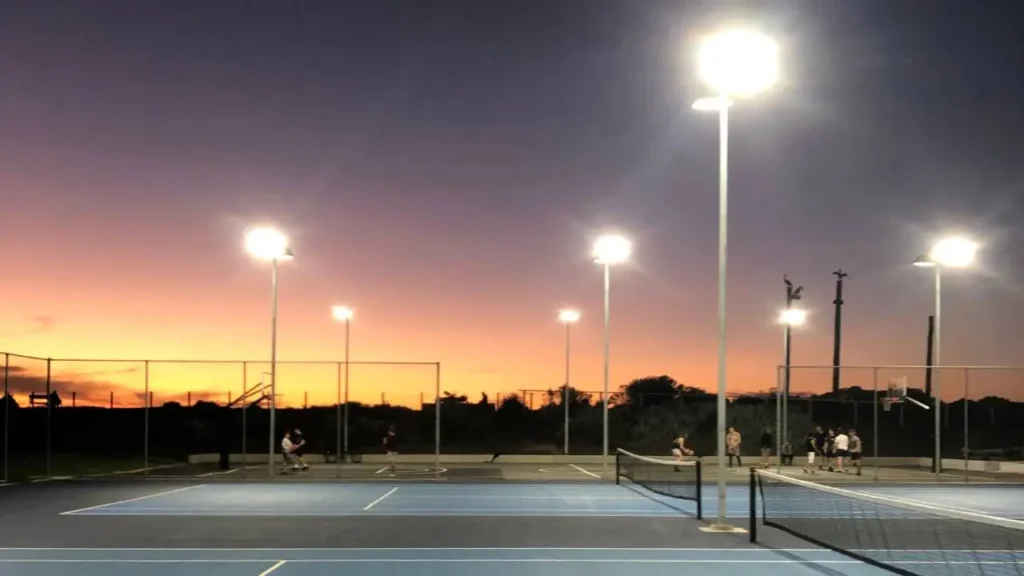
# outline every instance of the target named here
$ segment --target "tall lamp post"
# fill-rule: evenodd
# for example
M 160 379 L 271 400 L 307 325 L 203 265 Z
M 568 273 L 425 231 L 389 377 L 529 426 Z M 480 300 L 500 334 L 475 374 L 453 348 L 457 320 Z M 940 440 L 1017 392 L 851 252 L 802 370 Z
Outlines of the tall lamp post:
M 564 405 L 564 454 L 569 455 L 570 403 L 570 329 L 571 325 L 579 321 L 581 315 L 578 310 L 570 309 L 564 309 L 559 312 L 559 321 L 565 325 L 565 368 L 564 391 L 563 403 Z
M 278 262 L 282 260 L 291 260 L 293 256 L 286 236 L 273 228 L 259 227 L 251 230 L 246 234 L 245 241 L 246 250 L 255 257 L 262 260 L 269 260 L 271 264 L 272 301 L 271 310 L 271 355 L 270 368 L 271 380 L 268 467 L 268 474 L 273 477 L 275 446 L 276 387 L 277 327 L 278 305 Z
M 803 285 L 795 287 L 785 274 L 783 278 L 786 289 L 786 305 L 783 313 L 784 339 L 784 367 L 782 397 L 781 432 L 784 438 L 788 438 L 788 406 L 791 378 L 791 328 L 795 325 L 802 324 L 803 320 L 799 314 L 789 314 L 792 309 L 793 302 L 800 300 L 802 296 Z M 799 319 L 798 324 L 791 321 Z
M 934 350 L 932 371 L 934 414 L 934 458 L 933 471 L 937 474 L 941 473 L 941 389 L 940 385 L 941 361 L 941 271 L 942 267 L 955 268 L 964 268 L 970 266 L 974 261 L 978 247 L 977 243 L 962 237 L 952 237 L 941 240 L 934 245 L 928 254 L 918 256 L 913 263 L 914 266 L 934 269 Z
M 335 320 L 344 323 L 345 340 L 344 345 L 344 392 L 343 397 L 339 382 L 338 399 L 338 405 L 336 417 L 338 424 L 336 443 L 336 453 L 338 465 L 340 472 L 340 463 L 342 458 L 348 459 L 349 447 L 349 388 L 350 344 L 350 331 L 351 321 L 354 315 L 354 310 L 346 306 L 333 306 L 332 315 Z M 342 405 L 344 405 L 344 414 L 342 415 Z M 341 426 L 343 418 L 343 433 Z
M 806 322 L 807 314 L 805 310 L 791 307 L 789 300 L 785 309 L 780 313 L 779 322 L 783 327 L 783 360 L 784 380 L 776 388 L 776 453 L 778 460 L 778 470 L 781 474 L 782 450 L 783 440 L 787 435 L 786 415 L 785 411 L 789 407 L 783 408 L 783 400 L 789 392 L 789 373 L 791 353 L 791 327 L 800 326 Z
M 715 97 L 698 99 L 692 106 L 698 111 L 717 111 L 719 118 L 719 226 L 718 323 L 717 444 L 719 473 L 717 486 L 718 498 L 718 514 L 712 530 L 732 531 L 726 520 L 726 478 L 723 472 L 727 464 L 724 433 L 727 425 L 726 414 L 726 306 L 728 162 L 728 110 L 734 98 L 753 96 L 774 84 L 778 71 L 778 49 L 773 40 L 759 33 L 745 30 L 730 30 L 709 37 L 701 45 L 698 54 L 699 75 L 716 93 Z
M 604 331 L 603 403 L 603 433 L 602 468 L 603 474 L 607 477 L 608 471 L 609 441 L 609 393 L 610 357 L 610 267 L 627 261 L 632 253 L 632 246 L 630 241 L 621 235 L 606 235 L 597 239 L 594 245 L 592 253 L 595 262 L 603 267 L 604 289 L 603 293 Z

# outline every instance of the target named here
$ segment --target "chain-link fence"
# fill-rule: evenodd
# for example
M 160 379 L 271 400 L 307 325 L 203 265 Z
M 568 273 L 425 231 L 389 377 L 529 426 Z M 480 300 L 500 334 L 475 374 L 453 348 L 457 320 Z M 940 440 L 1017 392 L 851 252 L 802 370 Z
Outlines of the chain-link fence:
M 281 437 L 286 432 L 303 434 L 306 454 L 322 456 L 324 461 L 341 463 L 347 455 L 381 451 L 381 440 L 388 426 L 395 425 L 401 433 L 403 454 L 441 454 L 440 404 L 446 402 L 440 391 L 440 363 L 336 362 L 277 362 L 277 385 L 272 387 L 270 363 L 249 361 L 88 360 L 50 359 L 3 353 L 2 425 L 3 429 L 3 481 L 66 476 L 102 476 L 119 474 L 196 473 L 204 467 L 213 472 L 230 466 L 263 467 L 279 458 Z M 276 412 L 275 431 L 270 430 L 270 411 Z
M 964 471 L 969 469 L 969 460 L 1024 460 L 1024 430 L 1015 425 L 1024 415 L 1024 367 L 969 366 L 842 366 L 839 371 L 839 382 L 834 382 L 832 366 L 779 366 L 778 374 L 782 416 L 777 429 L 781 439 L 791 441 L 796 455 L 802 455 L 805 438 L 815 427 L 856 429 L 863 442 L 865 456 L 906 459 L 908 463 L 927 461 L 934 470 L 936 458 L 961 460 Z M 886 405 L 885 399 L 905 388 L 905 400 Z

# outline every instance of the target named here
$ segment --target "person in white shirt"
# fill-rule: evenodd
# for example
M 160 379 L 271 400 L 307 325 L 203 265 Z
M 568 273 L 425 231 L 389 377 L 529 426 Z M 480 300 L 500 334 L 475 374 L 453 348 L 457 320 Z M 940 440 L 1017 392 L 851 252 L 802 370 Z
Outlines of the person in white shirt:
M 842 429 L 837 429 L 837 433 L 834 439 L 835 453 L 835 462 L 838 473 L 844 473 L 844 463 L 849 455 L 849 438 Z
M 291 433 L 286 431 L 281 443 L 282 453 L 286 461 L 292 465 L 291 470 L 300 470 L 301 468 L 294 453 L 296 446 L 291 440 Z

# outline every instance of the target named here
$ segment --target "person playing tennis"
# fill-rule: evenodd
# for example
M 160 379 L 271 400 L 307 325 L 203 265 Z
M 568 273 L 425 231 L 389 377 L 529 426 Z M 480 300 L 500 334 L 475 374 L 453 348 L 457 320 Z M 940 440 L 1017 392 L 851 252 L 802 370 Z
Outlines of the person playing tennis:
M 286 462 L 285 467 L 282 471 L 282 474 L 287 474 L 287 470 L 288 464 L 291 464 L 291 469 L 296 471 L 301 469 L 294 453 L 295 445 L 292 441 L 290 432 L 286 431 L 281 442 L 282 454 Z
M 685 456 L 693 456 L 694 451 L 686 447 L 685 434 L 681 434 L 672 441 L 671 454 L 674 456 L 677 463 L 682 463 Z M 678 466 L 674 467 L 677 472 L 682 469 Z

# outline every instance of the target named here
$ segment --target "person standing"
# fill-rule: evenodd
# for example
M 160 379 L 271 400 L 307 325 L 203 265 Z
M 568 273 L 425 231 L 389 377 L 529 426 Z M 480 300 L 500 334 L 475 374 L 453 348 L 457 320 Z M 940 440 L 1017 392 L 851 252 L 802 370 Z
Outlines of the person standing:
M 742 467 L 741 452 L 741 446 L 742 438 L 739 432 L 732 427 L 729 427 L 726 435 L 727 455 L 728 453 L 729 462 L 728 467 L 732 467 L 733 458 L 735 457 L 738 466 Z
M 297 461 L 301 466 L 301 470 L 308 470 L 309 466 L 305 461 L 303 457 L 304 453 L 304 446 L 306 442 L 299 428 L 295 428 L 293 438 L 293 449 L 292 451 Z
M 849 453 L 851 466 L 856 469 L 856 475 L 860 476 L 862 474 L 861 469 L 862 445 L 862 441 L 855 429 L 851 429 L 849 437 Z
M 846 464 L 849 453 L 849 438 L 840 427 L 837 431 L 834 441 L 835 449 L 835 459 L 836 471 L 840 473 L 845 473 L 844 465 Z
M 819 426 L 816 430 L 809 432 L 805 440 L 807 459 L 805 466 L 803 468 L 803 473 L 814 474 L 814 466 L 816 457 L 821 449 L 819 443 L 821 436 L 821 431 Z
M 394 425 L 390 425 L 386 435 L 383 440 L 383 443 L 387 458 L 389 467 L 389 476 L 396 476 L 396 459 L 398 451 L 396 427 Z
M 760 467 L 766 469 L 769 467 L 769 460 L 771 455 L 773 442 L 773 438 L 768 428 L 765 429 L 760 438 L 760 452 L 761 454 Z

